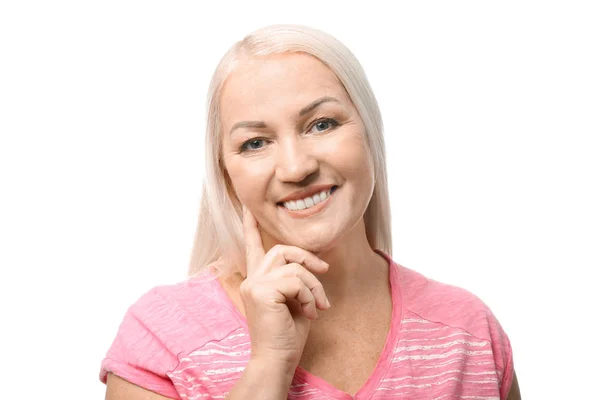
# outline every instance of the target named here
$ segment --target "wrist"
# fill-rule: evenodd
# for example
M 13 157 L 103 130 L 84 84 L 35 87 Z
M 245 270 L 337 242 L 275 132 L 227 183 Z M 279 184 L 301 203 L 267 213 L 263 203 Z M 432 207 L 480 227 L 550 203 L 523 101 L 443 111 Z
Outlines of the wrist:
M 270 400 L 284 400 L 288 398 L 289 389 L 293 378 L 293 373 L 290 373 L 288 368 L 271 360 L 252 358 L 247 364 L 241 377 L 226 398 L 229 400 L 253 399 Z
M 246 368 L 251 367 L 253 371 L 273 378 L 285 382 L 289 381 L 290 384 L 298 364 L 288 360 L 275 357 L 253 355 L 250 360 Z

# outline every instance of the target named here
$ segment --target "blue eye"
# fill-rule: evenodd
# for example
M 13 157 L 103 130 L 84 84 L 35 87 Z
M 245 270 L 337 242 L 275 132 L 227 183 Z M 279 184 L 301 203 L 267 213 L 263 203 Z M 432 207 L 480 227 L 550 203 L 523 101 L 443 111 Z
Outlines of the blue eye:
M 330 119 L 326 118 L 328 119 L 322 119 L 315 122 L 311 128 L 311 131 L 316 128 L 316 132 L 320 133 L 331 129 L 339 125 L 337 121 Z
M 241 145 L 240 150 L 242 152 L 250 150 L 250 151 L 257 150 L 261 149 L 264 145 L 265 140 L 263 139 L 256 138 L 248 140 Z

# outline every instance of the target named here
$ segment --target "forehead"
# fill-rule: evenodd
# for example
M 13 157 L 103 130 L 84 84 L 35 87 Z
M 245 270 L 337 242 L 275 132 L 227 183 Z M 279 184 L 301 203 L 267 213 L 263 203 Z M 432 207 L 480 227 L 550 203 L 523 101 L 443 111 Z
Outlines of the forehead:
M 344 88 L 334 73 L 321 61 L 309 55 L 298 53 L 293 53 L 245 60 L 230 75 L 225 82 L 220 101 L 223 121 L 226 125 L 231 118 L 248 119 L 260 119 L 274 113 L 294 113 L 319 97 L 328 96 L 334 97 L 343 103 L 349 101 Z

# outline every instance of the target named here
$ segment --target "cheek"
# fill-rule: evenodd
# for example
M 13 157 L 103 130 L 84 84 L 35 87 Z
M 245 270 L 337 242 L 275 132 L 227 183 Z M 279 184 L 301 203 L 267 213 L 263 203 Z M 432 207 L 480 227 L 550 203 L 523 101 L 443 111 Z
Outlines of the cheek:
M 268 166 L 264 165 L 260 160 L 231 160 L 225 163 L 226 168 L 234 191 L 240 201 L 251 208 L 253 203 L 256 203 L 261 198 L 263 202 L 268 185 L 268 174 L 266 173 Z
M 371 159 L 370 153 L 361 133 L 354 133 L 351 135 L 346 136 L 342 142 L 338 143 L 337 148 L 344 151 L 337 151 L 333 153 L 337 159 L 336 163 L 339 168 L 344 171 L 348 178 L 366 182 L 374 179 L 373 166 Z

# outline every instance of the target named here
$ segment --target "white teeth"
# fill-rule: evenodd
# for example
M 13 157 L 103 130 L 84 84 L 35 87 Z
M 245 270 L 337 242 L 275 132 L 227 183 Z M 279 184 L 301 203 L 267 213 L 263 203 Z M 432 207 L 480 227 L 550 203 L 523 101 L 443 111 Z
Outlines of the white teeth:
M 306 208 L 308 208 L 303 200 L 297 200 L 296 202 L 296 206 L 298 210 L 302 210 Z
M 293 200 L 282 203 L 286 209 L 294 211 L 297 210 L 301 210 L 312 207 L 317 204 L 325 200 L 329 197 L 331 193 L 331 189 L 330 189 L 305 198 L 300 200 Z

